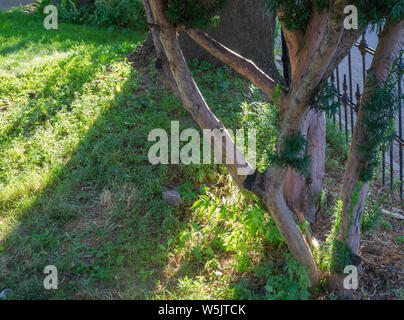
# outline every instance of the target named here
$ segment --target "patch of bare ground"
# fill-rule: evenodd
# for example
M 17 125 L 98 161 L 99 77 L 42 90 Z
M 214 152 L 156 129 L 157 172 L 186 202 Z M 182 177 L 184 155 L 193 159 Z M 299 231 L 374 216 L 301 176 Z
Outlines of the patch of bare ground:
M 384 225 L 363 233 L 361 237 L 361 245 L 359 254 L 363 261 L 360 276 L 359 289 L 355 291 L 349 290 L 340 293 L 330 292 L 328 296 L 337 299 L 374 300 L 400 300 L 404 299 L 404 244 L 396 239 L 404 235 L 404 225 L 403 220 L 399 220 L 388 216 L 384 216 Z M 337 198 L 341 190 L 343 182 L 343 172 L 339 173 L 327 173 L 325 189 L 327 197 L 327 206 L 332 213 L 332 206 Z M 320 241 L 324 241 L 331 229 L 333 222 L 332 214 L 326 214 L 321 214 L 318 221 L 312 225 L 313 236 Z M 389 188 L 376 181 L 370 187 L 368 195 L 368 202 L 373 205 L 377 205 L 380 200 L 389 192 Z M 381 207 L 382 208 L 391 211 L 403 209 L 403 204 L 397 191 L 388 197 Z

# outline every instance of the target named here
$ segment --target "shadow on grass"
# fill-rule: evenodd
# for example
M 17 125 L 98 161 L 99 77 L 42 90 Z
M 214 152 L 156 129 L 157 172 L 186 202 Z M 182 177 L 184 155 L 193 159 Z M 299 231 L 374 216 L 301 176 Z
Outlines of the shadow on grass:
M 69 63 L 72 58 L 68 57 L 59 62 L 58 67 L 59 69 L 54 71 L 48 78 L 40 90 L 29 92 L 29 102 L 14 123 L 3 133 L 3 137 L 7 139 L 20 136 L 28 140 L 38 127 L 39 124 L 43 125 L 48 121 L 52 121 L 53 117 L 64 107 L 69 111 L 75 95 L 80 95 L 82 92 L 82 86 L 93 81 L 98 70 L 94 69 L 89 70 L 82 69 L 74 70 L 66 76 L 62 77 L 59 71 L 64 69 Z M 62 90 L 57 92 L 52 92 L 53 86 L 57 81 Z M 59 103 L 55 106 L 52 102 L 57 100 Z M 97 56 L 100 52 L 96 52 L 93 56 Z M 60 79 L 64 79 L 61 84 Z M 4 142 L 1 147 L 5 147 Z M 9 140 L 10 144 L 13 141 Z
M 147 107 L 143 104 L 148 95 L 138 86 L 139 76 L 134 73 L 114 101 L 86 133 L 68 163 L 53 169 L 50 180 L 42 192 L 34 195 L 34 199 L 30 205 L 16 214 L 16 227 L 8 233 L 1 243 L 0 262 L 0 288 L 10 288 L 10 298 L 23 299 L 50 299 L 73 298 L 79 299 L 104 298 L 138 298 L 152 297 L 157 283 L 162 280 L 168 254 L 167 239 L 187 224 L 187 209 L 171 209 L 163 202 L 161 195 L 165 188 L 186 184 L 186 176 L 175 167 L 150 165 L 147 158 L 147 151 L 151 144 L 147 142 L 148 133 L 155 128 L 169 128 L 170 122 L 166 112 L 171 109 L 184 116 L 170 94 L 156 87 L 154 92 L 175 103 L 162 107 L 159 100 L 151 102 Z M 46 265 L 57 265 L 60 281 L 58 290 L 51 291 L 43 289 L 43 270 Z M 189 205 L 198 198 L 199 188 L 192 185 L 183 189 Z
M 167 240 L 179 233 L 190 223 L 188 207 L 196 200 L 202 191 L 199 184 L 200 177 L 193 177 L 195 171 L 177 166 L 153 166 L 148 162 L 147 153 L 152 143 L 146 142 L 149 132 L 156 128 L 170 129 L 170 120 L 179 120 L 189 125 L 189 117 L 175 98 L 152 79 L 153 86 L 144 83 L 141 75 L 134 71 L 115 98 L 104 110 L 81 139 L 78 146 L 69 156 L 68 161 L 53 165 L 48 181 L 41 191 L 25 195 L 28 200 L 18 199 L 13 203 L 2 204 L 0 222 L 7 221 L 13 224 L 0 244 L 0 290 L 9 289 L 8 299 L 27 299 L 131 299 L 152 298 L 159 284 L 167 280 L 165 271 L 171 250 Z M 54 117 L 61 105 L 42 116 L 33 98 L 27 109 L 32 111 L 21 115 L 7 135 L 11 136 L 19 130 L 28 140 L 40 122 L 41 126 Z M 81 87 L 94 79 L 94 73 L 85 68 L 67 76 L 63 86 L 72 89 L 57 95 L 69 108 L 74 92 L 80 92 Z M 178 188 L 185 200 L 185 206 L 180 209 L 169 208 L 163 201 L 161 195 L 164 190 Z M 175 284 L 175 278 L 186 275 L 190 278 L 200 275 L 204 264 L 191 259 L 182 264 L 171 283 Z M 44 276 L 43 271 L 46 265 L 54 265 L 58 268 L 59 290 L 45 290 L 43 285 Z M 54 40 L 63 38 L 61 34 L 54 33 L 35 40 L 39 44 L 52 44 Z M 55 73 L 37 94 L 39 98 L 48 95 Z M 66 51 L 78 41 L 84 41 L 81 36 L 67 45 L 60 45 Z M 107 56 L 98 62 L 108 64 Z M 62 63 L 62 69 L 69 63 L 68 59 Z M 226 105 L 222 112 L 229 112 Z M 34 114 L 33 119 L 26 119 Z M 104 50 L 102 46 L 97 52 Z
M 17 214 L 18 222 L 1 243 L 0 262 L 0 288 L 11 289 L 9 298 L 20 299 L 135 299 L 152 298 L 159 284 L 165 283 L 169 286 L 175 286 L 179 277 L 195 278 L 203 272 L 205 264 L 192 258 L 186 259 L 171 279 L 167 279 L 167 266 L 171 249 L 168 244 L 168 239 L 177 235 L 190 224 L 190 206 L 202 192 L 198 183 L 191 183 L 194 173 L 180 166 L 153 166 L 148 162 L 147 153 L 151 144 L 146 141 L 151 129 L 162 128 L 169 130 L 170 122 L 167 112 L 177 113 L 180 121 L 189 122 L 189 117 L 183 112 L 181 107 L 168 92 L 157 87 L 152 90 L 153 97 L 160 97 L 145 106 L 144 102 L 148 95 L 142 88 L 140 75 L 134 72 L 133 78 L 126 83 L 115 100 L 86 133 L 68 163 L 53 170 L 51 179 L 42 192 L 35 195 L 35 199 L 28 207 Z M 175 209 L 168 207 L 161 198 L 163 190 L 177 188 L 182 194 L 185 204 L 184 208 Z M 58 290 L 44 290 L 43 285 L 44 275 L 43 270 L 46 265 L 56 265 L 60 281 Z
M 8 46 L 0 50 L 0 55 L 4 57 L 11 54 L 15 53 L 23 49 L 29 44 L 29 40 L 25 39 L 27 40 L 22 40 L 17 42 L 11 46 Z

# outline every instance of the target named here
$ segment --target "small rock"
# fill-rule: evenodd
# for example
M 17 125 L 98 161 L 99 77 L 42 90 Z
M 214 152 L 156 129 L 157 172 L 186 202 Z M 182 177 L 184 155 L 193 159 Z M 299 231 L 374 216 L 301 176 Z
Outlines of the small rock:
M 163 198 L 165 202 L 169 205 L 173 207 L 177 207 L 181 205 L 182 205 L 182 200 L 180 195 L 177 191 L 173 190 L 171 191 L 167 191 L 163 192 Z
M 387 215 L 393 218 L 401 220 L 404 220 L 404 215 L 398 214 L 400 213 L 396 213 L 383 209 L 381 209 L 381 212 L 385 215 Z

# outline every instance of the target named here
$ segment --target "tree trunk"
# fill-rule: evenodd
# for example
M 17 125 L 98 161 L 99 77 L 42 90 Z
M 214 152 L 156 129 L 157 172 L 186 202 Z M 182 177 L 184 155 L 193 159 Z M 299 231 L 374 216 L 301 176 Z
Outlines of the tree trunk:
M 283 80 L 278 71 L 275 64 L 274 51 L 275 14 L 266 11 L 262 4 L 262 0 L 234 0 L 228 1 L 223 10 L 219 13 L 220 21 L 216 27 L 209 28 L 205 31 L 214 38 L 241 55 L 253 61 L 259 68 L 272 77 L 278 82 L 283 83 Z M 196 59 L 200 61 L 205 61 L 220 66 L 224 64 L 214 57 L 188 37 L 186 33 L 181 31 L 179 39 L 185 58 L 189 61 Z M 143 44 L 128 56 L 128 60 L 137 68 L 144 67 L 150 64 L 152 60 L 156 57 L 154 50 L 153 40 L 150 33 Z
M 325 169 L 325 154 L 326 132 L 326 122 L 324 113 L 312 110 L 308 114 L 301 133 L 306 136 L 308 144 L 306 152 L 311 158 L 308 177 L 303 176 L 292 169 L 289 169 L 285 178 L 283 189 L 286 201 L 290 209 L 303 213 L 306 220 L 310 222 L 315 222 L 318 217 L 320 209 L 321 192 L 323 189 L 323 184 Z
M 350 246 L 354 254 L 359 254 L 360 229 L 363 211 L 365 204 L 366 195 L 368 188 L 368 183 L 364 182 L 358 190 L 358 198 L 352 210 L 352 217 L 348 214 L 352 205 L 352 195 L 355 191 L 359 182 L 359 174 L 367 165 L 366 160 L 361 151 L 361 146 L 367 138 L 366 111 L 363 107 L 371 97 L 369 88 L 368 87 L 370 79 L 368 75 L 367 83 L 361 104 L 348 158 L 347 169 L 345 173 L 344 186 L 340 196 L 344 204 L 343 210 L 342 225 L 340 229 L 339 239 L 342 240 L 345 235 L 347 235 L 347 245 Z M 379 43 L 371 67 L 375 74 L 379 87 L 386 79 L 400 48 L 404 45 L 404 21 L 402 21 L 394 26 L 386 24 L 384 30 L 379 39 Z
M 318 270 L 309 246 L 303 234 L 293 219 L 293 212 L 288 208 L 284 199 L 282 187 L 287 168 L 274 168 L 265 174 L 246 172 L 245 168 L 251 168 L 242 155 L 234 145 L 234 141 L 230 138 L 226 138 L 223 148 L 236 151 L 236 164 L 229 164 L 224 161 L 228 170 L 240 188 L 244 187 L 252 191 L 263 199 L 292 254 L 303 265 L 308 267 L 311 286 L 316 286 L 319 281 Z M 164 15 L 165 4 L 163 0 L 143 0 L 148 16 L 148 22 L 158 24 L 159 31 L 153 34 L 155 44 L 160 42 L 165 52 L 167 60 L 162 62 L 168 64 L 171 72 L 169 76 L 174 79 L 173 87 L 180 98 L 186 110 L 188 110 L 201 128 L 218 129 L 226 136 L 228 136 L 227 130 L 223 125 L 214 115 L 206 103 L 190 72 L 186 63 L 173 25 L 168 22 Z M 226 59 L 233 68 L 240 69 L 239 64 L 243 59 L 239 55 L 223 46 L 219 47 L 209 36 L 197 31 L 189 30 L 188 34 L 206 49 L 220 59 Z M 288 119 L 287 124 L 282 130 L 282 135 L 287 136 L 299 130 L 307 110 L 301 109 L 285 114 Z M 270 77 L 265 78 L 261 70 L 254 65 L 251 61 L 244 59 L 243 64 L 249 68 L 250 78 L 255 83 L 261 83 L 263 87 L 271 87 L 275 88 L 276 84 Z M 241 167 L 243 174 L 238 173 Z
M 375 74 L 377 86 L 382 86 L 388 75 L 392 67 L 394 60 L 397 56 L 400 49 L 404 47 L 404 21 L 395 24 L 386 22 L 383 32 L 379 35 L 379 42 L 372 63 L 366 82 L 350 149 L 348 159 L 347 168 L 345 172 L 343 188 L 341 192 L 341 199 L 343 203 L 341 223 L 338 232 L 337 239 L 345 246 L 349 247 L 352 251 L 353 255 L 351 255 L 352 264 L 360 265 L 360 259 L 358 256 L 360 249 L 360 243 L 361 225 L 365 203 L 369 185 L 368 181 L 360 181 L 360 172 L 368 166 L 367 158 L 362 152 L 362 146 L 367 142 L 369 129 L 367 123 L 367 119 L 369 119 L 368 111 L 363 107 L 372 99 L 372 88 L 375 84 L 371 82 L 371 74 Z M 342 285 L 341 276 L 335 273 L 331 278 L 330 283 L 333 289 L 342 290 Z
M 275 13 L 270 13 L 265 10 L 262 4 L 262 0 L 230 0 L 220 14 L 220 22 L 217 27 L 208 29 L 207 33 L 219 42 L 246 58 L 251 60 L 262 70 L 277 82 L 286 84 L 284 79 L 280 76 L 275 64 L 274 49 Z M 320 208 L 319 200 L 323 185 L 325 158 L 325 120 L 323 114 L 309 113 L 303 134 L 307 135 L 308 145 L 308 152 L 312 159 L 309 178 L 304 177 L 290 169 L 285 180 L 284 192 L 288 206 L 293 210 L 298 210 L 303 213 L 306 219 L 311 222 L 315 221 Z M 195 43 L 185 32 L 181 32 L 179 37 L 182 50 L 187 60 L 191 61 L 195 59 L 208 62 L 217 65 L 223 65 L 223 62 L 217 59 L 202 47 Z M 150 34 L 141 46 L 129 55 L 128 60 L 137 68 L 147 66 L 156 57 L 152 38 Z

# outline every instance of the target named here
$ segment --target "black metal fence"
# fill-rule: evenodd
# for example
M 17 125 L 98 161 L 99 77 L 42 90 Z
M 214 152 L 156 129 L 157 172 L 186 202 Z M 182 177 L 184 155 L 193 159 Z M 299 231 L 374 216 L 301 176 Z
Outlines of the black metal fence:
M 342 77 L 339 65 L 329 79 L 331 84 L 336 90 L 338 99 L 340 100 L 342 105 L 332 118 L 333 123 L 338 126 L 340 130 L 345 132 L 347 142 L 352 135 L 356 120 L 356 115 L 359 108 L 361 97 L 361 91 L 366 80 L 367 75 L 366 56 L 375 54 L 375 50 L 367 46 L 365 33 L 363 35 L 361 41 L 357 42 L 349 53 L 347 57 L 348 74 L 344 73 Z M 384 186 L 389 185 L 392 190 L 395 185 L 399 185 L 398 191 L 400 195 L 401 200 L 403 200 L 404 162 L 403 148 L 404 150 L 403 129 L 403 106 L 400 99 L 398 113 L 396 117 L 396 128 L 394 137 L 386 149 L 380 151 L 382 160 L 381 163 L 382 174 L 381 181 Z M 362 65 L 361 75 L 358 76 L 362 78 L 362 88 L 360 83 L 356 83 L 356 89 L 353 84 L 352 54 L 353 50 L 359 50 L 362 59 L 361 63 Z M 402 95 L 402 79 L 398 80 L 398 94 Z M 399 67 L 404 67 L 401 60 Z

